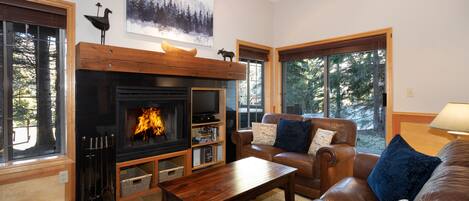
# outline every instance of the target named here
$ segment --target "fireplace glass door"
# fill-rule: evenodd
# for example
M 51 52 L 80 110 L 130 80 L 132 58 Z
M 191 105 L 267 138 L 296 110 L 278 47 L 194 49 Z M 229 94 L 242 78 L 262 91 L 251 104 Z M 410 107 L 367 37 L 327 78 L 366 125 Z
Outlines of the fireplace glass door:
M 117 156 L 118 160 L 127 160 L 139 158 L 152 155 L 166 153 L 172 151 L 180 150 L 188 147 L 187 122 L 187 99 L 176 96 L 166 96 L 132 97 L 126 97 L 119 100 L 117 105 L 118 109 L 118 122 L 119 128 L 118 139 Z

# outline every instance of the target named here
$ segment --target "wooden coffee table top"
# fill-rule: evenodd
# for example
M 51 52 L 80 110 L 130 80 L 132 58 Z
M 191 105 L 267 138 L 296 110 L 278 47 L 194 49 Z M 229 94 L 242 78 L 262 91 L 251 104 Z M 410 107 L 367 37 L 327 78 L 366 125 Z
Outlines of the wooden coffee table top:
M 206 170 L 202 172 L 193 174 L 189 176 L 165 182 L 159 184 L 162 190 L 182 200 L 200 201 L 217 200 L 230 200 L 241 194 L 251 191 L 265 184 L 282 177 L 288 176 L 295 173 L 297 169 L 287 166 L 256 158 L 254 157 L 251 157 L 233 162 L 224 166 Z

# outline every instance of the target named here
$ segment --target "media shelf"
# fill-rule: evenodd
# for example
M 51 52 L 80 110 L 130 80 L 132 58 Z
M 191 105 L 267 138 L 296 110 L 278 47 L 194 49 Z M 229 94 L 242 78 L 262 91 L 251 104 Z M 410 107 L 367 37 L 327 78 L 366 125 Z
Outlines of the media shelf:
M 191 92 L 191 96 L 193 99 L 191 102 L 192 106 L 191 116 L 193 116 L 195 111 L 200 111 L 200 108 L 197 108 L 197 102 L 194 103 L 194 93 L 198 93 L 201 94 L 214 92 L 218 94 L 218 109 L 217 113 L 212 114 L 217 121 L 205 122 L 201 123 L 191 122 L 191 139 L 192 161 L 192 171 L 201 171 L 201 170 L 225 164 L 226 158 L 226 90 L 223 88 L 192 88 Z
M 208 125 L 217 125 L 223 122 L 221 121 L 217 121 L 215 122 L 198 123 L 194 123 L 193 122 L 192 127 L 196 127 Z

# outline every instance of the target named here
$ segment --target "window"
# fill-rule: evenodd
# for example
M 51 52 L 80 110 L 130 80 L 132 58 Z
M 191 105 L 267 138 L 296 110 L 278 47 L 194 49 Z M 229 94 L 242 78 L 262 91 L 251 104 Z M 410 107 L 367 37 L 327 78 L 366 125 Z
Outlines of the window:
M 32 158 L 40 156 L 56 154 L 64 152 L 65 121 L 64 90 L 65 42 L 65 16 L 56 14 L 51 17 L 44 17 L 38 10 L 34 10 L 34 6 L 26 9 L 9 5 L 0 4 L 2 11 L 9 10 L 17 10 L 31 13 L 35 16 L 42 16 L 28 19 L 21 18 L 15 19 L 15 13 L 4 12 L 1 16 L 0 41 L 0 128 L 0 162 Z M 37 21 L 41 19 L 49 19 L 43 23 Z M 47 16 L 53 14 L 43 13 Z
M 247 68 L 247 73 L 246 78 L 248 79 L 239 82 L 238 107 L 238 115 L 239 113 L 238 121 L 239 129 L 246 129 L 251 128 L 252 122 L 260 122 L 264 114 L 264 83 L 263 79 L 264 75 L 264 61 L 255 60 L 241 59 L 240 62 L 246 64 Z
M 337 47 L 331 45 L 322 49 L 320 47 L 312 48 L 299 54 L 290 52 L 287 58 L 282 63 L 283 75 L 283 112 L 303 115 L 307 117 L 327 117 L 351 119 L 357 123 L 357 151 L 380 154 L 385 149 L 385 118 L 386 52 L 381 42 L 374 46 L 352 43 L 348 46 L 341 45 Z

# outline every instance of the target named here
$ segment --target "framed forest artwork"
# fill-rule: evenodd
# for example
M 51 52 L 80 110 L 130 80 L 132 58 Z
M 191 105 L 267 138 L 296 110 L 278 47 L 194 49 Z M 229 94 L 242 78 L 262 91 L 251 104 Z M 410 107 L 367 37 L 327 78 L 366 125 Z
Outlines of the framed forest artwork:
M 207 46 L 213 46 L 213 0 L 126 0 L 126 24 L 128 32 L 158 37 L 173 40 L 197 44 Z

